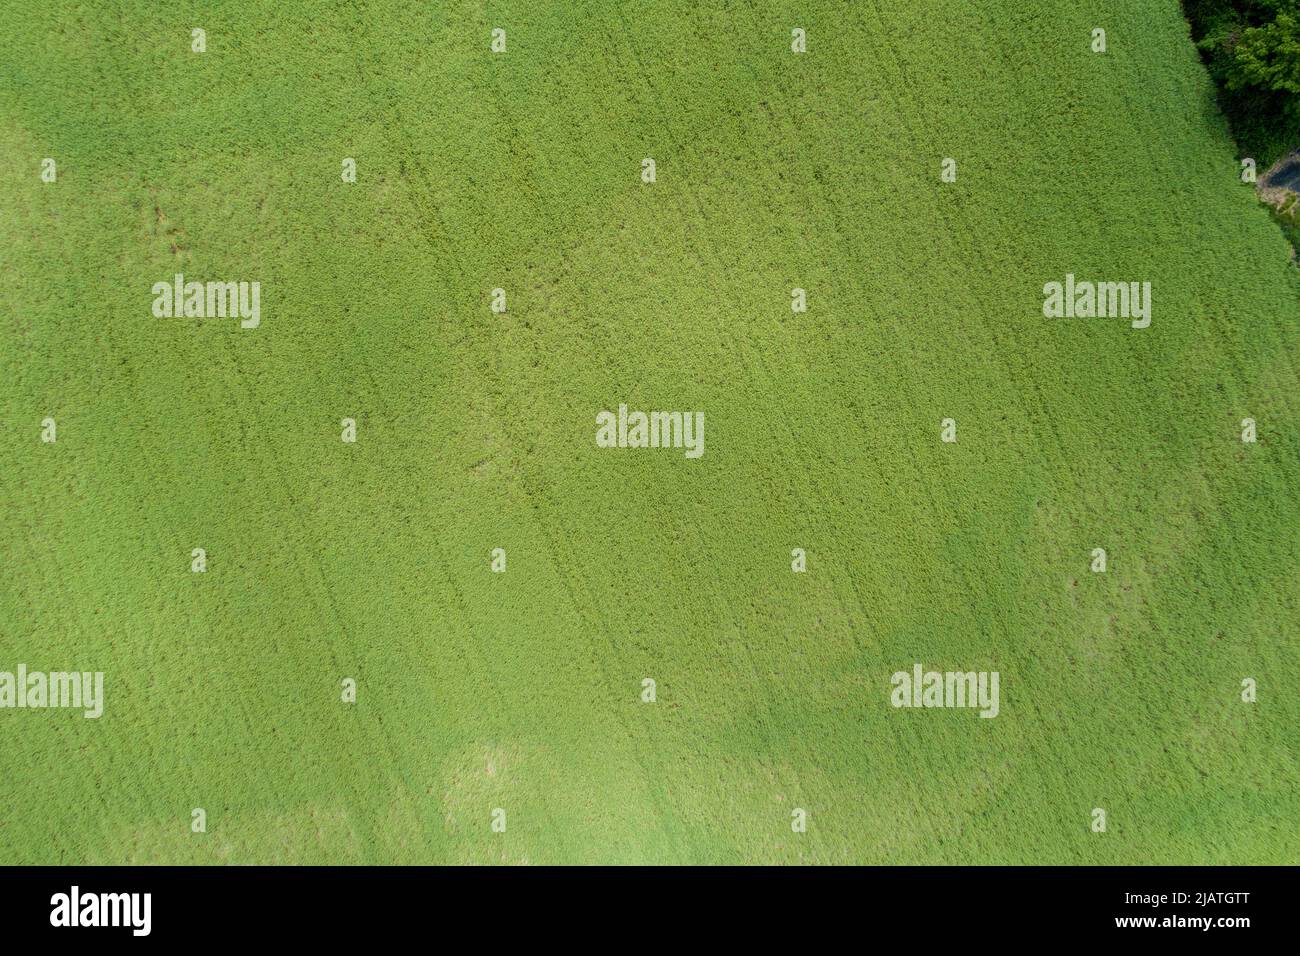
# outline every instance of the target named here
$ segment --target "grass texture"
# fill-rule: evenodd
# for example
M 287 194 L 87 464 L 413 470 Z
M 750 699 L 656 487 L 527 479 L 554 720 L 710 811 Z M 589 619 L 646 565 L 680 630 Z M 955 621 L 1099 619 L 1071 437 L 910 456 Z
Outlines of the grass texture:
M 1237 154 L 1175 0 L 957 0 L 773 3 L 606 2 L 89 4 L 0 1 L 0 669 L 104 671 L 105 714 L 0 709 L 0 863 L 1300 863 L 1297 634 L 1300 627 L 1300 299 L 1285 240 L 1238 175 Z M 596 448 L 594 414 L 618 406 L 706 411 L 706 453 Z M 1001 672 L 1001 714 L 891 708 L 890 675 L 913 666 Z M 260 280 L 262 323 L 153 317 L 151 286 L 179 272 L 195 280 Z M 1152 282 L 1153 322 L 1043 318 L 1043 285 L 1065 277 Z M 791 288 L 808 289 L 808 313 L 791 313 Z M 1258 420 L 1259 443 L 1240 441 L 1242 418 Z M 1089 573 L 1094 547 L 1108 549 L 1107 573 Z M 341 418 L 357 419 L 357 443 L 340 442 Z M 791 573 L 791 548 L 807 549 L 808 572 Z M 791 28 L 807 30 L 808 53 L 791 53 Z M 358 681 L 356 704 L 339 701 L 342 678 Z M 939 441 L 941 419 L 957 421 L 958 443 Z M 507 549 L 507 573 L 488 570 L 494 547 Z M 957 182 L 940 182 L 942 158 L 958 160 Z M 57 159 L 58 182 L 41 182 L 42 158 Z M 1242 678 L 1258 681 L 1258 702 L 1241 702 Z M 191 809 L 206 809 L 207 833 L 191 833 Z M 190 573 L 194 547 L 208 552 L 207 573 Z M 642 678 L 657 680 L 657 703 L 640 701 Z M 207 30 L 207 52 L 191 52 L 191 28 Z M 494 27 L 507 29 L 506 53 L 489 51 Z M 1107 29 L 1107 52 L 1091 52 L 1092 28 Z M 807 833 L 791 832 L 792 809 L 807 809 Z M 40 442 L 44 417 L 57 420 L 57 443 Z M 340 180 L 342 158 L 357 159 L 357 182 Z

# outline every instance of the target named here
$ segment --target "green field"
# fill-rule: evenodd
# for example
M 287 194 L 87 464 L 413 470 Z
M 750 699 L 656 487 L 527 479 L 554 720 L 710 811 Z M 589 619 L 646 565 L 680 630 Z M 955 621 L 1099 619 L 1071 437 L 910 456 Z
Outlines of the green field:
M 868 0 L 864 2 L 125 3 L 108 13 L 79 3 L 0 0 L 0 670 L 104 672 L 104 711 L 0 708 L 0 863 L 1300 863 L 1300 288 L 1285 239 L 1239 176 L 1238 155 L 1175 0 Z M 891 675 L 914 666 L 1001 673 L 1001 713 L 891 707 Z M 706 412 L 706 452 L 596 447 L 595 415 L 619 407 Z M 1044 284 L 1066 277 L 1152 283 L 1150 328 L 1113 318 L 1044 318 Z M 155 318 L 152 287 L 180 273 L 196 281 L 260 281 L 260 327 L 229 318 Z M 1091 573 L 1092 549 L 1107 549 L 1107 573 Z

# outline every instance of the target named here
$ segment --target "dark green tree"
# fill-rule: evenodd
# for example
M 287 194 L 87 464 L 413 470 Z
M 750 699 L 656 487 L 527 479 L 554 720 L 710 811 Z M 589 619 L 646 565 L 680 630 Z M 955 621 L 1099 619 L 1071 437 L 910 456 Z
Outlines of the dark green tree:
M 1226 89 L 1238 92 L 1256 91 L 1276 95 L 1278 106 L 1295 117 L 1300 117 L 1300 17 L 1289 12 L 1280 12 L 1272 22 L 1260 27 L 1251 27 L 1242 31 L 1231 47 L 1224 78 Z

